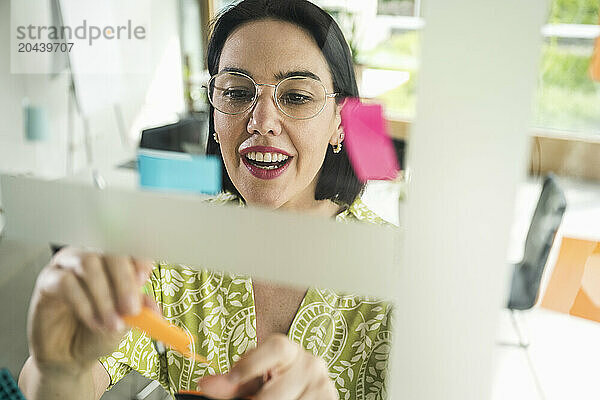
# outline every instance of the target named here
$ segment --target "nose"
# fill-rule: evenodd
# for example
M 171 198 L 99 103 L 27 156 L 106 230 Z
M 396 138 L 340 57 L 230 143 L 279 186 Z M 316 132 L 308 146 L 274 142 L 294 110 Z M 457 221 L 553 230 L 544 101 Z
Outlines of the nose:
M 258 95 L 256 102 L 251 110 L 250 118 L 247 127 L 248 133 L 264 135 L 268 134 L 277 135 L 281 134 L 281 114 L 275 103 L 274 97 L 274 88 L 266 85 L 259 87 Z

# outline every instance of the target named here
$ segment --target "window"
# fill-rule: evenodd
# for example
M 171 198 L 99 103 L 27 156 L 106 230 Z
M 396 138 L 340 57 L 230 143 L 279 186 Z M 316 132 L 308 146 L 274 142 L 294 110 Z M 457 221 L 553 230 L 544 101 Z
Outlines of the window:
M 421 0 L 372 0 L 359 2 L 354 0 L 315 0 L 314 2 L 328 10 L 340 24 L 353 50 L 363 98 L 374 98 L 384 103 L 389 117 L 403 119 L 412 119 L 415 111 L 415 92 L 418 73 L 420 32 L 423 25 Z M 545 131 L 558 130 L 600 134 L 600 84 L 589 79 L 588 69 L 596 38 L 600 36 L 599 15 L 600 3 L 596 0 L 552 0 L 548 22 L 541 31 L 545 39 L 543 47 L 535 109 L 531 125 Z
M 385 104 L 387 114 L 392 117 L 409 119 L 414 115 L 415 105 L 415 94 L 418 65 L 419 43 L 419 32 L 423 25 L 421 14 L 421 0 L 371 0 L 367 1 L 339 0 L 315 0 L 314 2 L 330 12 L 340 25 L 352 49 L 361 96 L 365 98 L 373 98 Z
M 548 23 L 543 29 L 544 41 L 538 86 L 537 98 L 533 124 L 538 128 L 589 133 L 600 135 L 600 83 L 591 80 L 588 71 L 595 40 L 600 34 L 598 23 L 600 4 L 597 0 L 553 0 Z
M 421 0 L 379 0 L 377 6 L 377 14 L 380 15 L 408 16 L 416 16 L 420 15 L 420 10 Z
M 229 6 L 238 2 L 237 0 L 214 0 L 215 10 L 217 13 L 223 10 L 224 8 Z

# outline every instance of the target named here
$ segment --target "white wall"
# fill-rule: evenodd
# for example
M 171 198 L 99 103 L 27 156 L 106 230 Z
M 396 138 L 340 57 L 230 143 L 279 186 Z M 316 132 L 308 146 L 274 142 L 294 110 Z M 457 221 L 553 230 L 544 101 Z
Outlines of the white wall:
M 65 73 L 52 80 L 48 75 L 10 74 L 10 35 L 15 33 L 10 31 L 10 0 L 0 0 L 0 172 L 27 173 L 47 177 L 61 177 L 66 173 L 67 137 L 68 77 Z M 152 0 L 151 19 L 148 38 L 151 42 L 150 73 L 100 77 L 108 85 L 118 85 L 122 94 L 119 100 L 130 145 L 128 149 L 122 145 L 113 105 L 109 104 L 88 115 L 95 159 L 97 165 L 113 165 L 133 154 L 132 147 L 137 141 L 142 128 L 175 121 L 184 106 L 181 72 L 177 0 Z M 51 138 L 45 142 L 33 143 L 25 141 L 23 130 L 22 101 L 26 96 L 32 104 L 44 107 L 48 113 Z M 85 151 L 81 121 L 75 115 L 75 169 L 85 167 Z

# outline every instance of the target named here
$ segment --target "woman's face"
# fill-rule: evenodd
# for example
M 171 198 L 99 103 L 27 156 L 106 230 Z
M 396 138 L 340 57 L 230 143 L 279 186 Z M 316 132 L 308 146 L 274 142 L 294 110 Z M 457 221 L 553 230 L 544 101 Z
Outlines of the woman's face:
M 242 114 L 228 115 L 214 110 L 214 122 L 225 166 L 231 181 L 249 204 L 256 204 L 271 208 L 307 209 L 316 205 L 314 198 L 316 185 L 328 145 L 339 143 L 340 114 L 335 99 L 328 98 L 323 111 L 311 119 L 299 120 L 287 116 L 278 109 L 273 99 L 274 88 L 261 85 L 255 106 Z M 301 28 L 291 23 L 275 20 L 262 20 L 243 25 L 233 32 L 226 41 L 220 57 L 219 72 L 226 69 L 242 71 L 259 84 L 276 84 L 286 76 L 309 72 L 315 75 L 324 85 L 328 94 L 334 92 L 332 78 L 325 58 L 313 38 Z M 257 164 L 257 159 L 268 153 L 272 153 L 269 157 L 288 158 L 284 166 L 269 170 L 262 164 Z

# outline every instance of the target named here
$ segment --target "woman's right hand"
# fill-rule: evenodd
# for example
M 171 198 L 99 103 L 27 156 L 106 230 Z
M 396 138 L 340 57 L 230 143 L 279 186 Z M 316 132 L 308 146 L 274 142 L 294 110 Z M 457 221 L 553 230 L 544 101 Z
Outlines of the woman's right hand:
M 71 248 L 67 248 L 58 252 L 38 276 L 30 305 L 28 327 L 29 346 L 31 355 L 40 371 L 75 373 L 91 368 L 99 357 L 114 351 L 126 330 L 121 316 L 138 314 L 143 303 L 148 303 L 150 299 L 141 294 L 140 288 L 147 280 L 153 265 L 152 261 L 119 256 L 110 256 L 87 252 Z

